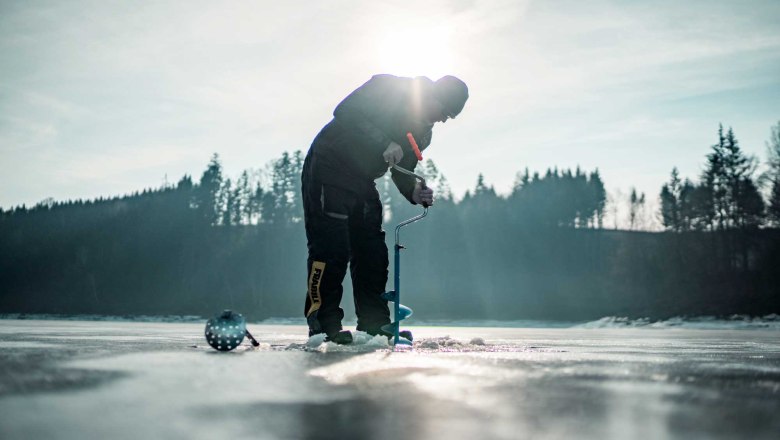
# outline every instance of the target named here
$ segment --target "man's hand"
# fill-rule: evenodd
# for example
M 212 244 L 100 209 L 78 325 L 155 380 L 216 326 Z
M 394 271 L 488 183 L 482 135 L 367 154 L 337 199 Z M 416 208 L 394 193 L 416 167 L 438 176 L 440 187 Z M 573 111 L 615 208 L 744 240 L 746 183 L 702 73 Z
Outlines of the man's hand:
M 383 154 L 384 160 L 388 163 L 389 167 L 393 167 L 395 164 L 399 163 L 403 156 L 403 152 L 401 146 L 395 142 L 391 142 Z
M 433 204 L 433 190 L 427 187 L 422 189 L 421 183 L 417 182 L 413 191 L 412 195 L 412 199 L 415 203 L 420 204 L 426 207 Z

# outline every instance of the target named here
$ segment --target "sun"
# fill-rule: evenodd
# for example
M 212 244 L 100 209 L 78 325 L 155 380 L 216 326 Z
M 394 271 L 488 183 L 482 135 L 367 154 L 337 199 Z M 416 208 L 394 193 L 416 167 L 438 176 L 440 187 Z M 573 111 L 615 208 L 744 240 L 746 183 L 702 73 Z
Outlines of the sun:
M 403 31 L 395 30 L 383 34 L 379 40 L 377 50 L 377 64 L 382 73 L 387 73 L 402 76 L 426 76 L 434 80 L 453 72 L 453 59 L 451 45 L 451 30 L 447 26 L 425 27 L 407 27 Z

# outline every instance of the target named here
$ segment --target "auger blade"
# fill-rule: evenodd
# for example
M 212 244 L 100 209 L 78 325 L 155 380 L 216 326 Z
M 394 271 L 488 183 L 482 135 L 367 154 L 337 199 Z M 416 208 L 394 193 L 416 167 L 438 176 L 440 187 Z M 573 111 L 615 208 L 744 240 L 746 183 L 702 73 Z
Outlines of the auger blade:
M 407 339 L 403 337 L 399 337 L 396 345 L 405 345 L 412 346 L 413 344 L 412 342 Z
M 405 319 L 406 319 L 411 316 L 413 312 L 411 308 L 408 307 L 403 305 L 399 305 L 398 315 L 397 320 L 398 321 Z
M 381 298 L 387 301 L 396 302 L 398 297 L 395 291 L 388 291 L 381 294 Z

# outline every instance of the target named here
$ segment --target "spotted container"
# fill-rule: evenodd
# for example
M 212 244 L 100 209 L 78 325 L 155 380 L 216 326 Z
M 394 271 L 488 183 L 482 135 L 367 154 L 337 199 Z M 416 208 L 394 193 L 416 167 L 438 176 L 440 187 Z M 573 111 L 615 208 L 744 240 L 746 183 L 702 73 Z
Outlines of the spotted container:
M 246 323 L 245 319 L 241 314 L 235 313 L 229 310 L 225 310 L 218 316 L 211 319 L 206 323 L 205 332 L 205 337 L 209 345 L 215 349 L 221 351 L 228 351 L 232 350 L 241 344 L 245 336 L 246 330 Z

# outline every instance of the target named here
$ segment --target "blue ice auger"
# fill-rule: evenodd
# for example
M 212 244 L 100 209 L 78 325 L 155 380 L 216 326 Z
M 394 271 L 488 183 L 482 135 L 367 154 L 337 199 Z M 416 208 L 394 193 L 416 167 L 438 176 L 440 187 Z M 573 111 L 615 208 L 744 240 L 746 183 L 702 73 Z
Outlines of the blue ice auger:
M 393 345 L 395 346 L 399 344 L 411 346 L 413 342 L 399 335 L 400 321 L 404 320 L 412 315 L 412 309 L 404 305 L 400 304 L 400 250 L 406 248 L 399 243 L 399 238 L 400 228 L 423 218 L 428 214 L 428 204 L 423 204 L 424 210 L 421 214 L 406 220 L 398 224 L 395 229 L 394 278 L 394 290 L 383 293 L 381 298 L 394 303 L 394 319 L 392 323 L 382 326 L 382 330 L 393 335 Z M 421 182 L 422 188 L 426 188 L 425 178 L 394 164 L 396 170 L 413 177 Z

